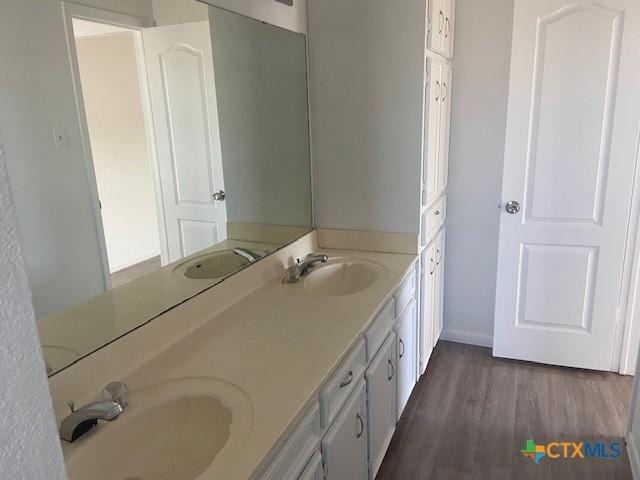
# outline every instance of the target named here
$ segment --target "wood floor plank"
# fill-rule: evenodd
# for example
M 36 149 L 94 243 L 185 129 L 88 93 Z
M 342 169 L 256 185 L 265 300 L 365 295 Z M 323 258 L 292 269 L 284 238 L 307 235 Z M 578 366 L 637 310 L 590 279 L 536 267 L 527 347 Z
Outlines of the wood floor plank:
M 623 438 L 626 426 L 632 379 L 615 374 L 557 367 L 493 358 L 489 349 L 440 341 L 433 353 L 427 371 L 416 387 L 404 412 L 378 475 L 377 479 L 533 480 L 613 479 L 628 480 L 632 478 Z M 540 443 L 563 441 L 620 442 L 622 454 L 618 459 L 542 459 L 538 465 L 519 454 L 528 438 Z

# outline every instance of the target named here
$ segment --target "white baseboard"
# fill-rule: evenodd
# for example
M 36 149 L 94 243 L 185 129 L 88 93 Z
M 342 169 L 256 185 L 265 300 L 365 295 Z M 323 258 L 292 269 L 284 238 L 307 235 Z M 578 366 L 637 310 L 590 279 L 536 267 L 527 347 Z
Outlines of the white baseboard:
M 631 432 L 628 432 L 626 436 L 627 446 L 627 451 L 631 467 L 632 473 L 634 480 L 640 480 L 640 458 L 634 441 Z
M 441 339 L 454 342 L 486 347 L 493 347 L 493 337 L 490 335 L 486 335 L 463 331 L 455 330 L 450 330 L 444 329 L 441 335 Z

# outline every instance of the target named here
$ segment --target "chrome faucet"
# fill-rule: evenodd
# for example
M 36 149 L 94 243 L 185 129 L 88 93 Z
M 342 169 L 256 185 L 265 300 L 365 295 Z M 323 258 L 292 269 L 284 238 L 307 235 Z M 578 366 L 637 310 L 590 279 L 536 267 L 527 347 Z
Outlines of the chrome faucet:
M 318 263 L 326 263 L 328 260 L 328 256 L 324 254 L 318 254 L 310 253 L 302 259 L 298 259 L 296 264 L 285 271 L 284 283 L 298 283 L 302 277 Z
M 261 255 L 249 249 L 241 247 L 237 247 L 239 248 L 234 248 L 233 252 L 237 255 L 238 255 L 246 259 L 249 263 L 253 263 L 262 257 L 261 256 Z
M 76 410 L 73 402 L 69 402 L 71 413 L 62 420 L 60 427 L 60 437 L 67 442 L 73 442 L 95 427 L 99 420 L 110 421 L 116 420 L 128 406 L 128 389 L 125 384 L 118 382 L 113 382 L 106 386 L 103 392 L 103 401 L 95 402 L 86 405 Z

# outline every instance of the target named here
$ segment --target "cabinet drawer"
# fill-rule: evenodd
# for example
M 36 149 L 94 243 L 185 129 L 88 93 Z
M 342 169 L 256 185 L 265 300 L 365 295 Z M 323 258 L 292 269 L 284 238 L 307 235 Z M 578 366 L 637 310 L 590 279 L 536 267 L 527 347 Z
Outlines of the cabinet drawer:
M 393 325 L 395 317 L 395 302 L 393 297 L 382 309 L 377 315 L 365 334 L 366 343 L 367 361 L 371 361 L 371 360 L 385 340 Z
M 352 390 L 362 377 L 367 363 L 365 344 L 364 340 L 360 339 L 356 345 L 345 358 L 341 364 L 332 376 L 322 388 L 320 392 L 320 400 L 321 422 L 323 428 L 328 427 L 334 420 Z
M 423 247 L 429 244 L 431 240 L 443 224 L 446 218 L 446 195 L 443 195 L 430 206 L 423 214 L 421 234 L 423 235 L 422 242 Z
M 398 318 L 404 309 L 415 296 L 416 288 L 416 272 L 413 266 L 411 270 L 401 285 L 396 291 L 394 295 L 395 305 L 395 318 Z
M 277 449 L 274 455 L 262 474 L 256 477 L 262 480 L 298 480 L 305 467 L 320 445 L 320 415 L 318 403 L 314 403 L 307 411 L 293 429 L 290 434 Z

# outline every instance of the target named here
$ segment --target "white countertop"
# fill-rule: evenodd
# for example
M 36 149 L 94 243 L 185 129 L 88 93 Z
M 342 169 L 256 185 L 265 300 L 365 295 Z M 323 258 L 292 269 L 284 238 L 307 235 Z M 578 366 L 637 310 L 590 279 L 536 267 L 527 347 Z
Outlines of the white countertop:
M 271 279 L 194 329 L 186 336 L 119 378 L 129 385 L 132 390 L 167 380 L 188 377 L 211 377 L 229 382 L 240 388 L 250 400 L 253 410 L 253 427 L 243 451 L 236 459 L 221 467 L 225 479 L 244 479 L 251 475 L 317 392 L 403 279 L 409 268 L 418 259 L 415 255 L 323 250 L 331 258 L 342 256 L 357 257 L 385 266 L 386 274 L 368 289 L 352 295 L 327 297 L 313 295 L 304 291 L 300 285 L 282 285 L 280 275 L 271 275 Z M 66 378 L 61 384 L 69 384 L 72 378 Z M 58 390 L 59 395 L 65 389 L 61 386 Z M 104 378 L 105 383 L 114 378 Z M 61 404 L 62 397 L 54 403 Z

